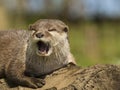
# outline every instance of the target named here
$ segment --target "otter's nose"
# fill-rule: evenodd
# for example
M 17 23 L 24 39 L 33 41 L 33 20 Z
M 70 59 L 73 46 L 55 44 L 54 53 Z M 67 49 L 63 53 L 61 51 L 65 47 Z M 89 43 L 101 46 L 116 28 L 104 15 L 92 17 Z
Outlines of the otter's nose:
M 36 36 L 37 38 L 41 38 L 45 35 L 41 33 L 37 33 Z

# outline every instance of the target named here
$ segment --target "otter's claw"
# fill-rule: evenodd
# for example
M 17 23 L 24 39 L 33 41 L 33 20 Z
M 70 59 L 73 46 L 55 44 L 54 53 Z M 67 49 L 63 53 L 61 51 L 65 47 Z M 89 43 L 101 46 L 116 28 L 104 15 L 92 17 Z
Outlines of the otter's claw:
M 32 83 L 35 85 L 31 87 L 34 88 L 41 88 L 44 84 L 45 86 L 45 81 L 43 79 L 33 78 L 32 79 Z

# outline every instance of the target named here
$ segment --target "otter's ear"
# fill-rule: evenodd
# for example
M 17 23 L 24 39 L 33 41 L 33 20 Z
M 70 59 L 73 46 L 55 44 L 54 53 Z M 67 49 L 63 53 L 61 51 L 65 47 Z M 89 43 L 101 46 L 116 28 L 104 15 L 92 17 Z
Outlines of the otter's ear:
M 28 28 L 28 30 L 32 31 L 36 31 L 34 26 L 31 24 L 30 24 Z
M 69 30 L 68 26 L 67 26 L 62 30 L 67 33 Z

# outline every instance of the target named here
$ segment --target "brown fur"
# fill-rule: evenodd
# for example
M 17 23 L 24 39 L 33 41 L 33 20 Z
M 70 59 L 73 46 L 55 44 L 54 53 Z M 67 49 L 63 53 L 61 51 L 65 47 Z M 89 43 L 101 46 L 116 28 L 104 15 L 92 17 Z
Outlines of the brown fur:
M 40 79 L 32 77 L 27 77 L 29 76 L 24 75 L 24 72 L 28 74 L 26 75 L 33 76 L 38 76 L 46 74 L 56 70 L 57 69 L 61 68 L 71 62 L 74 63 L 75 63 L 74 59 L 70 51 L 68 40 L 67 37 L 69 36 L 67 35 L 68 27 L 61 21 L 57 20 L 53 20 L 43 19 L 44 20 L 40 20 L 31 25 L 29 29 L 30 31 L 21 30 L 19 31 L 0 31 L 0 77 L 1 77 L 5 76 L 7 79 L 12 81 L 20 85 L 26 86 L 34 88 L 42 87 L 40 86 L 44 85 L 44 81 Z M 45 42 L 49 43 L 50 46 L 48 51 L 47 53 L 43 52 L 39 52 L 37 44 L 39 41 Z M 40 33 L 42 33 L 43 36 L 37 37 L 36 35 Z

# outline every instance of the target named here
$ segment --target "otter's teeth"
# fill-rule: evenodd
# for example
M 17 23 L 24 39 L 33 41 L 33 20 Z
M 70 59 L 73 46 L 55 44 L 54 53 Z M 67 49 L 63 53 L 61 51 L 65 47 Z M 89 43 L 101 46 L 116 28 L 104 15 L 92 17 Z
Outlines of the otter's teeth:
M 49 43 L 45 43 L 45 42 L 40 41 L 37 43 L 38 47 L 39 53 L 43 54 L 48 53 L 50 47 Z

